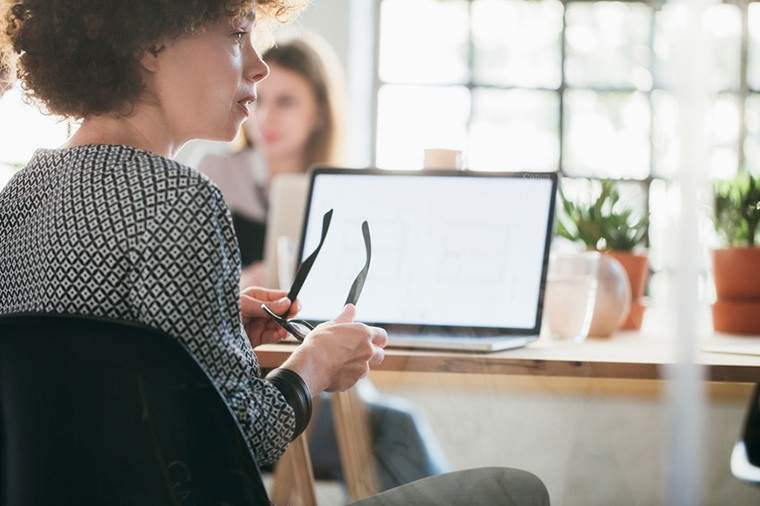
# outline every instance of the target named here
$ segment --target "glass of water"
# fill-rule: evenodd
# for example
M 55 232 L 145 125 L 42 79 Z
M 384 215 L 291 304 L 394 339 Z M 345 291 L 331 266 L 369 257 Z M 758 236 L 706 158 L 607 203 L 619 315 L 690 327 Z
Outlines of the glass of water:
M 545 313 L 552 337 L 559 339 L 572 340 L 578 342 L 583 341 L 587 336 L 591 325 L 596 301 L 597 283 L 597 274 L 600 254 L 596 252 L 582 252 L 584 253 L 558 255 L 552 258 L 550 263 L 545 300 Z

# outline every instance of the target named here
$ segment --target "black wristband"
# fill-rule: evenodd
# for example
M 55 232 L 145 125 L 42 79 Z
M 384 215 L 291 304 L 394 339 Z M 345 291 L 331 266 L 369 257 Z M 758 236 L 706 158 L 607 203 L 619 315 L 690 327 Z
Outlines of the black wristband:
M 312 402 L 310 393 L 308 387 L 301 377 L 295 372 L 289 369 L 281 368 L 273 369 L 265 378 L 276 387 L 284 395 L 289 405 L 294 409 L 296 423 L 294 435 L 292 439 L 294 439 L 306 429 L 312 415 Z

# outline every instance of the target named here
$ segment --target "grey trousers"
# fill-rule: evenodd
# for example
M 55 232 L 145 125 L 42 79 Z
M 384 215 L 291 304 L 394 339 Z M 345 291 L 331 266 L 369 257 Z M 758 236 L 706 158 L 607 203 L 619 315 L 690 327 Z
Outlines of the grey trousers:
M 352 504 L 352 506 L 414 506 L 418 505 L 443 506 L 548 506 L 550 502 L 548 492 L 541 480 L 531 473 L 516 469 L 491 467 L 454 472 L 422 479 L 387 491 Z

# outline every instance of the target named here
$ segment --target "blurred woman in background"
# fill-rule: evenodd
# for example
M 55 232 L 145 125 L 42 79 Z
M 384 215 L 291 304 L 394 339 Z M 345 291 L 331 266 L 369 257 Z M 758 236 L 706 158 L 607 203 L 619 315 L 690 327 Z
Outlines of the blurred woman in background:
M 243 125 L 240 137 L 241 148 L 232 154 L 210 154 L 201 160 L 198 169 L 217 184 L 231 210 L 241 252 L 242 266 L 241 287 L 264 284 L 263 252 L 268 206 L 269 184 L 280 174 L 305 173 L 314 164 L 342 165 L 343 161 L 343 106 L 344 92 L 341 68 L 335 56 L 323 41 L 311 35 L 277 44 L 262 55 L 270 70 L 270 76 L 258 85 L 258 96 L 255 112 Z M 369 382 L 365 381 L 359 391 L 367 403 L 373 437 L 373 453 L 376 457 L 381 489 L 387 489 L 424 477 L 444 472 L 446 465 L 425 425 L 408 404 L 399 399 L 380 395 Z M 313 423 L 309 440 L 316 477 L 320 479 L 341 479 L 341 470 L 330 406 L 330 396 L 323 395 Z
M 282 173 L 306 173 L 308 168 L 316 164 L 342 165 L 343 161 L 343 92 L 340 64 L 326 45 L 313 35 L 278 45 L 268 50 L 263 57 L 272 70 L 270 77 L 259 85 L 255 113 L 242 127 L 238 141 L 239 150 L 232 154 L 209 154 L 200 161 L 197 169 L 206 175 L 220 188 L 231 211 L 241 250 L 241 287 L 264 284 L 263 254 L 270 182 Z

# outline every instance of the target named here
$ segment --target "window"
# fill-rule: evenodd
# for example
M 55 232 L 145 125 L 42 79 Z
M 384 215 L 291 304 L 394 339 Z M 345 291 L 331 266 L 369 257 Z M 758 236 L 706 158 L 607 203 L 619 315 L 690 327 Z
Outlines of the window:
M 446 147 L 465 150 L 470 169 L 561 171 L 566 175 L 607 177 L 644 181 L 652 177 L 669 177 L 676 166 L 675 105 L 671 91 L 673 80 L 666 37 L 674 31 L 674 7 L 660 2 L 548 0 L 380 0 L 380 10 L 376 162 L 383 167 L 420 168 L 424 147 Z M 760 39 L 760 2 L 739 2 L 712 5 L 706 21 L 713 49 L 707 56 L 715 70 L 710 86 L 716 92 L 711 121 L 713 127 L 712 174 L 717 177 L 732 176 L 739 167 L 760 171 Z
M 379 0 L 376 150 L 375 163 L 384 168 L 421 168 L 424 148 L 444 147 L 463 150 L 467 167 L 476 170 L 560 171 L 568 186 L 588 184 L 576 178 L 598 177 L 622 180 L 625 195 L 644 212 L 651 212 L 654 237 L 668 202 L 664 182 L 678 166 L 678 136 L 668 40 L 675 34 L 675 6 L 659 1 L 497 0 Z M 714 70 L 709 87 L 713 90 L 710 173 L 714 177 L 731 177 L 741 168 L 760 173 L 760 2 L 737 0 L 711 5 L 705 21 L 712 50 L 705 56 Z M 655 270 L 663 264 L 655 243 L 650 254 Z
M 0 165 L 0 190 L 4 187 L 18 168 L 26 164 L 36 149 L 41 148 L 55 148 L 63 144 L 69 136 L 71 129 L 70 122 L 61 120 L 55 117 L 43 114 L 36 105 L 25 102 L 20 86 L 17 84 L 0 97 Z

